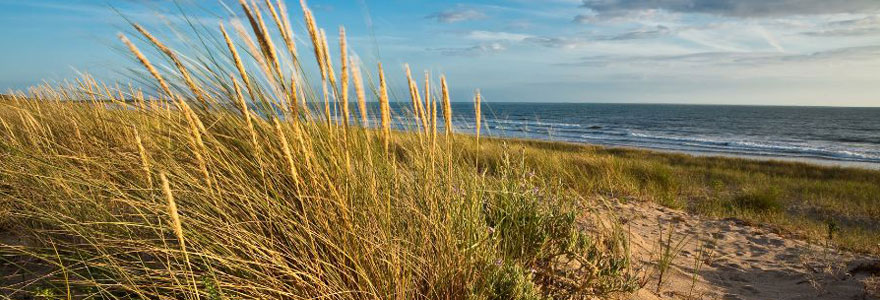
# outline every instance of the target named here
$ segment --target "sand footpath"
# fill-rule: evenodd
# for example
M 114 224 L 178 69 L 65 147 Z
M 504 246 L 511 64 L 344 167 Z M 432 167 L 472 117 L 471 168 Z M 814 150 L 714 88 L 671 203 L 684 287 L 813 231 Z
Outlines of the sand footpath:
M 789 299 L 877 299 L 877 293 L 864 285 L 866 281 L 874 280 L 871 275 L 880 275 L 876 258 L 827 248 L 782 236 L 767 228 L 754 227 L 735 219 L 713 220 L 662 207 L 655 204 L 638 202 L 626 204 L 611 204 L 612 209 L 631 237 L 631 248 L 635 264 L 640 266 L 647 277 L 645 287 L 632 296 L 636 299 L 722 299 L 726 300 Z M 669 229 L 675 228 L 671 239 L 673 247 L 681 241 L 680 254 L 675 256 L 658 294 L 656 263 L 663 247 L 659 239 L 662 227 L 664 238 Z

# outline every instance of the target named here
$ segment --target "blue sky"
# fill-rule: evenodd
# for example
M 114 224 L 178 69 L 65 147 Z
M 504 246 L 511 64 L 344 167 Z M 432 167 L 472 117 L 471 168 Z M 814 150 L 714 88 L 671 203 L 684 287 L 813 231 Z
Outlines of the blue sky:
M 472 1 L 375 0 L 313 0 L 308 2 L 328 34 L 339 25 L 346 26 L 355 51 L 366 63 L 380 59 L 394 72 L 408 62 L 415 69 L 447 74 L 456 99 L 465 100 L 474 88 L 481 88 L 488 101 L 616 102 L 860 106 L 880 106 L 880 1 L 872 0 L 487 0 Z M 177 12 L 169 0 L 0 0 L 0 80 L 0 90 L 23 88 L 47 80 L 60 80 L 75 76 L 78 69 L 105 79 L 118 79 L 130 62 L 119 53 L 116 33 L 128 30 L 122 18 L 109 6 L 140 22 L 162 24 L 158 14 L 174 16 Z M 217 0 L 182 0 L 178 1 L 198 20 L 210 26 L 230 16 Z M 303 33 L 298 3 L 290 0 L 291 18 L 298 23 L 293 30 Z

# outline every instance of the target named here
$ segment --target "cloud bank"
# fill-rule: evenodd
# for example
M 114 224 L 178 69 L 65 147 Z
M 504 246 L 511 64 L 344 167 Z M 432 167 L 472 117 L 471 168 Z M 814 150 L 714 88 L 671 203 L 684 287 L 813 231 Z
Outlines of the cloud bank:
M 813 15 L 843 13 L 868 13 L 880 11 L 880 1 L 874 0 L 583 0 L 581 7 L 587 8 L 600 15 L 617 15 L 624 14 L 630 11 L 640 11 L 657 9 L 681 13 L 700 13 L 742 18 L 759 17 L 774 17 L 800 15 Z M 575 21 L 583 21 L 589 16 L 582 16 Z

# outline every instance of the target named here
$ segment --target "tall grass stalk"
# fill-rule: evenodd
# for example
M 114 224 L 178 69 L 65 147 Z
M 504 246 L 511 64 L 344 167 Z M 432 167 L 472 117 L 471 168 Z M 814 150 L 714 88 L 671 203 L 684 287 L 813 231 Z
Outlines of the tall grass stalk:
M 168 85 L 164 79 L 158 71 L 134 44 L 124 35 L 120 33 L 118 36 L 123 43 L 127 45 L 129 49 L 138 60 L 148 71 L 158 83 L 161 88 L 165 93 L 169 97 L 174 98 L 173 94 Z
M 144 175 L 147 182 L 147 186 L 150 187 L 153 185 L 149 161 L 145 148 L 143 145 L 142 140 L 139 133 L 135 127 L 134 131 L 135 141 L 138 148 L 138 152 L 141 160 L 141 164 L 144 171 Z
M 360 114 L 361 123 L 364 129 L 370 127 L 368 116 L 367 106 L 366 101 L 366 94 L 363 83 L 360 71 L 358 64 L 352 64 L 352 78 L 356 93 L 358 110 Z
M 234 20 L 206 30 L 170 28 L 181 35 L 184 46 L 165 41 L 142 25 L 132 24 L 152 53 L 144 53 L 124 35 L 119 37 L 146 72 L 135 72 L 130 79 L 146 87 L 104 84 L 88 75 L 65 84 L 40 86 L 0 100 L 0 236 L 13 235 L 29 242 L 24 245 L 0 245 L 0 255 L 25 272 L 47 270 L 19 282 L 0 282 L 0 293 L 27 298 L 37 292 L 32 287 L 68 286 L 73 298 L 132 299 L 509 299 L 580 298 L 630 291 L 635 287 L 621 236 L 601 230 L 585 231 L 582 222 L 593 217 L 582 210 L 583 200 L 553 177 L 534 175 L 532 165 L 504 148 L 481 149 L 471 136 L 453 137 L 451 104 L 446 78 L 441 76 L 441 97 L 434 97 L 429 73 L 421 90 L 410 73 L 407 77 L 417 126 L 394 133 L 388 83 L 381 62 L 374 71 L 364 67 L 349 55 L 355 51 L 340 28 L 340 69 L 334 69 L 325 34 L 303 1 L 304 19 L 321 80 L 309 81 L 309 71 L 300 69 L 284 2 L 240 0 L 240 9 L 249 27 Z M 355 127 L 349 107 L 349 80 L 353 81 L 362 128 Z M 379 100 L 379 128 L 370 128 L 367 101 Z M 379 75 L 376 89 L 367 91 L 361 73 Z M 446 141 L 438 140 L 438 109 L 443 109 Z M 187 35 L 210 42 L 194 49 L 185 41 Z M 602 268 L 567 268 L 563 261 Z M 309 119 L 323 113 L 328 122 Z M 153 174 L 157 174 L 161 187 L 153 187 Z M 231 25 L 237 35 L 233 37 L 225 26 Z M 480 157 L 479 169 L 471 157 Z
M 379 97 L 381 120 L 382 137 L 385 151 L 388 153 L 391 136 L 391 113 L 386 82 L 384 73 L 381 62 L 378 64 L 379 84 Z
M 164 194 L 167 201 L 168 213 L 171 218 L 172 223 L 171 226 L 178 241 L 179 246 L 184 258 L 188 273 L 189 273 L 192 284 L 193 293 L 196 299 L 200 298 L 199 295 L 196 281 L 192 271 L 192 266 L 189 259 L 189 255 L 187 251 L 182 224 L 178 210 L 177 205 L 170 187 L 169 181 L 164 172 L 160 172 L 159 176 L 161 181 L 163 194 Z
M 445 76 L 441 76 L 441 90 L 443 106 L 443 114 L 445 127 L 444 130 L 447 143 L 449 143 L 453 133 L 452 126 L 452 115 L 451 102 L 448 87 Z
M 173 51 L 162 43 L 143 27 L 138 24 L 133 24 L 134 28 L 146 38 L 172 61 L 183 79 L 185 84 L 191 91 L 197 100 L 203 105 L 207 106 L 207 101 L 201 90 L 196 83 L 183 63 Z
M 476 139 L 479 143 L 481 128 L 481 116 L 482 118 L 481 109 L 481 94 L 479 90 L 476 90 L 475 93 L 474 100 L 475 122 L 475 127 Z

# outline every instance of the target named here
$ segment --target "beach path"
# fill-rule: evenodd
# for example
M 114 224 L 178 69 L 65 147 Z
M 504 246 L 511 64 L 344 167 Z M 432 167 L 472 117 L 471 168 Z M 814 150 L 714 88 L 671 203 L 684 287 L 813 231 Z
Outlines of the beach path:
M 647 284 L 632 297 L 636 299 L 722 299 L 726 300 L 791 299 L 876 299 L 877 295 L 865 287 L 865 280 L 871 280 L 871 272 L 879 272 L 876 258 L 839 251 L 806 242 L 780 234 L 771 229 L 751 225 L 736 219 L 726 219 L 718 220 L 696 216 L 650 203 L 632 202 L 611 204 L 611 208 L 621 224 L 631 237 L 631 249 L 635 265 L 640 267 Z M 665 244 L 671 244 L 673 249 L 681 242 L 680 247 L 665 277 L 657 293 L 658 272 L 656 266 Z M 674 230 L 670 243 L 660 241 L 661 229 L 666 240 L 669 230 Z

